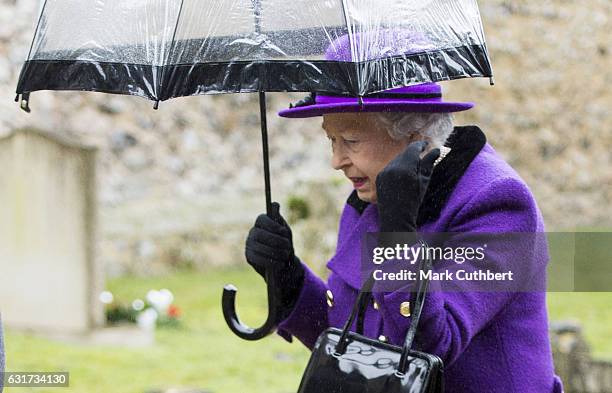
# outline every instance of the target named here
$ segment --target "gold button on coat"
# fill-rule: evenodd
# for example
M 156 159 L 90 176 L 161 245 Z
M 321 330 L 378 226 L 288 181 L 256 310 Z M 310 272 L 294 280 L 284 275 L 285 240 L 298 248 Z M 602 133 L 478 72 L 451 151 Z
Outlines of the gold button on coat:
M 327 290 L 326 293 L 326 300 L 329 307 L 333 307 L 334 303 L 334 299 L 333 294 L 331 291 L 332 290 Z
M 383 342 L 387 342 L 387 340 L 386 336 L 382 335 L 381 334 L 378 338 L 379 341 Z
M 400 305 L 400 314 L 405 317 L 409 317 L 411 315 L 410 306 L 410 302 L 402 302 Z
M 375 310 L 379 310 L 379 304 L 375 301 L 373 301 L 373 307 Z

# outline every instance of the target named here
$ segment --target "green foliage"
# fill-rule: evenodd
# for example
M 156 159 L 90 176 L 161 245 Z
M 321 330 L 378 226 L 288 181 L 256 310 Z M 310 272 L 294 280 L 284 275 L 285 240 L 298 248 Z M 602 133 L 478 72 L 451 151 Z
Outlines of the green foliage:
M 181 324 L 180 319 L 176 318 L 162 317 L 160 317 L 157 322 L 157 327 L 160 328 L 172 328 L 176 329 L 181 327 Z
M 112 304 L 107 307 L 105 311 L 107 323 L 112 325 L 117 323 L 126 322 L 135 323 L 137 316 L 138 312 L 132 308 L 132 307 L 120 304 Z
M 311 215 L 311 210 L 310 206 L 308 202 L 305 198 L 295 195 L 288 197 L 287 205 L 289 212 L 288 211 L 289 216 L 288 219 L 290 223 L 294 223 L 300 220 L 308 219 Z

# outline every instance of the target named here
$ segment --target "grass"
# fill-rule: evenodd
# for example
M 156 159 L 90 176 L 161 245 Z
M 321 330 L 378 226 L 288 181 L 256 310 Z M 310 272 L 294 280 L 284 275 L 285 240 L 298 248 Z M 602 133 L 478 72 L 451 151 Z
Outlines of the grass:
M 575 321 L 581 325 L 583 333 L 590 347 L 594 357 L 612 361 L 612 312 L 610 312 L 610 307 L 612 303 L 612 292 L 552 292 L 547 294 L 547 301 L 550 320 L 558 321 L 562 320 Z
M 184 312 L 182 327 L 177 329 L 157 329 L 155 346 L 144 349 L 133 349 L 110 347 L 88 347 L 59 343 L 25 334 L 6 331 L 7 371 L 51 371 L 66 370 L 70 372 L 70 387 L 60 391 L 73 392 L 100 392 L 141 393 L 167 387 L 194 387 L 209 392 L 291 392 L 296 390 L 300 377 L 309 355 L 308 350 L 295 340 L 291 345 L 275 334 L 261 341 L 248 342 L 235 337 L 225 325 L 220 306 L 221 291 L 224 284 L 233 282 L 238 288 L 237 309 L 242 319 L 253 327 L 263 323 L 266 306 L 264 283 L 250 270 L 217 270 L 204 273 L 182 272 L 165 277 L 155 278 L 126 277 L 108 282 L 108 287 L 117 299 L 129 300 L 144 296 L 149 289 L 169 288 L 175 294 L 175 302 Z M 5 392 L 58 392 L 58 388 L 7 388 Z
M 117 347 L 96 347 L 62 343 L 10 330 L 6 331 L 7 370 L 12 371 L 54 371 L 65 370 L 70 372 L 70 388 L 5 388 L 6 393 L 45 392 L 94 392 L 142 393 L 166 387 L 191 387 L 214 393 L 229 392 L 278 393 L 295 391 L 309 356 L 308 350 L 295 340 L 291 345 L 275 334 L 261 341 L 248 342 L 235 337 L 226 326 L 221 313 L 220 301 L 223 284 L 232 283 L 238 287 L 237 309 L 243 319 L 252 326 L 259 326 L 265 317 L 266 304 L 264 283 L 251 270 L 216 270 L 205 272 L 181 272 L 158 278 L 124 277 L 108 282 L 108 287 L 117 299 L 130 300 L 143 296 L 150 289 L 169 288 L 175 295 L 175 302 L 184 312 L 182 327 L 177 329 L 157 329 L 155 346 L 143 349 L 133 349 Z M 571 319 L 580 321 L 596 356 L 612 359 L 612 315 L 609 311 L 612 293 L 557 293 L 548 293 L 550 320 Z

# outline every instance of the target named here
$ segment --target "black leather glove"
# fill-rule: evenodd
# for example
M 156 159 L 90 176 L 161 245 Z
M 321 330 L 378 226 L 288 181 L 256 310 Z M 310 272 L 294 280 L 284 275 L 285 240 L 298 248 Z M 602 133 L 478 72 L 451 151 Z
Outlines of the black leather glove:
M 280 322 L 289 316 L 294 307 L 302 288 L 305 274 L 304 269 L 300 261 L 294 254 L 291 229 L 279 212 L 280 205 L 273 201 L 271 217 L 265 214 L 259 215 L 249 233 L 246 242 L 245 253 L 247 262 L 267 281 L 266 270 L 272 269 L 271 279 L 275 281 L 272 285 L 276 288 L 279 299 L 278 322 Z
M 428 153 L 421 159 L 420 156 L 427 146 L 427 141 L 418 141 L 412 143 L 386 166 L 377 176 L 376 183 L 380 232 L 415 232 L 418 212 L 428 186 L 434 163 L 440 154 L 439 149 L 434 149 Z

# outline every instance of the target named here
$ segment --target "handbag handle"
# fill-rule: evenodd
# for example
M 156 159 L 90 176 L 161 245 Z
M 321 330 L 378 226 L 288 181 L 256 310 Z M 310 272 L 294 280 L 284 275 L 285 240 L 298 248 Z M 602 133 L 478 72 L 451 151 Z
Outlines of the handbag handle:
M 335 354 L 340 355 L 344 353 L 349 343 L 348 336 L 350 327 L 358 314 L 360 314 L 360 321 L 358 321 L 361 326 L 361 332 L 363 329 L 363 309 L 365 309 L 365 305 L 369 299 L 374 282 L 373 276 L 370 276 L 361 289 L 351 312 L 342 330 L 342 334 L 336 347 Z
M 429 279 L 426 277 L 419 281 L 419 286 L 414 305 L 411 323 L 403 345 L 402 353 L 398 367 L 398 372 L 403 373 L 405 372 L 408 366 L 408 356 L 418 327 L 425 298 L 429 283 Z M 427 257 L 422 259 L 419 268 L 422 271 L 428 271 L 432 269 L 432 262 L 426 252 Z M 425 243 L 421 242 L 425 249 L 427 249 Z
M 358 334 L 363 334 L 363 327 L 365 312 L 367 305 L 371 298 L 372 294 L 371 292 L 375 281 L 371 275 L 361 288 L 351 313 L 342 330 L 342 334 L 336 349 L 335 354 L 340 355 L 344 353 L 349 343 L 348 337 L 349 329 L 356 317 L 357 323 L 356 330 Z M 412 320 L 402 347 L 402 352 L 397 372 L 404 373 L 408 365 L 407 362 L 410 350 L 415 336 L 422 310 L 429 282 L 428 278 L 420 279 L 412 314 Z M 432 262 L 426 252 L 426 258 L 421 259 L 419 266 L 420 271 L 430 270 L 432 266 Z M 421 245 L 426 249 L 427 244 L 420 240 Z

